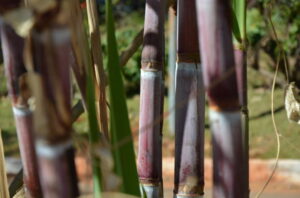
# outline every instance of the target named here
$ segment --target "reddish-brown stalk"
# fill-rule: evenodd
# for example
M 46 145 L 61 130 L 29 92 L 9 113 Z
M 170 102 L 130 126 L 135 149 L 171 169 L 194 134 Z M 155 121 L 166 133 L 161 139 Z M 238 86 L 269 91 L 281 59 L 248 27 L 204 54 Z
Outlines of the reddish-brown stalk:
M 10 26 L 0 19 L 0 31 L 2 47 L 6 77 L 7 77 L 7 84 L 10 97 L 11 97 L 17 132 L 18 139 L 24 173 L 23 176 L 25 191 L 27 197 L 37 198 L 42 197 L 40 182 L 38 172 L 38 166 L 34 144 L 34 136 L 32 114 L 31 110 L 29 109 L 28 100 L 30 96 L 26 83 L 26 70 L 23 61 L 24 40 L 16 34 L 14 30 Z M 1 1 L 1 7 L 5 5 L 9 5 L 10 9 L 15 7 Z
M 192 0 L 188 1 L 184 0 L 179 0 L 177 8 L 178 24 L 177 51 L 176 85 L 176 106 L 175 113 L 176 117 L 175 124 L 175 182 L 174 197 L 202 197 L 204 185 L 204 125 L 205 93 L 203 84 L 198 41 L 198 33 L 196 11 L 196 1 Z
M 242 130 L 242 123 L 240 109 L 240 105 L 238 93 L 237 80 L 232 39 L 231 20 L 230 12 L 231 14 L 230 0 L 197 0 L 198 23 L 200 39 L 201 53 L 202 61 L 204 68 L 204 78 L 209 100 L 213 148 L 213 197 L 218 198 L 222 197 L 235 198 L 240 198 L 243 190 L 243 180 L 244 160 Z
M 162 124 L 163 102 L 163 89 L 164 85 L 163 76 L 164 54 L 164 27 L 165 5 L 165 0 L 147 0 L 146 3 L 145 22 L 144 27 L 144 45 L 142 55 L 141 84 L 140 109 L 139 143 L 138 162 L 138 171 L 140 182 L 144 191 L 145 191 L 148 198 L 155 197 L 162 197 L 163 192 L 162 189 Z M 157 121 L 158 117 L 162 120 Z
M 40 169 L 39 169 L 44 198 L 72 198 L 79 195 L 74 159 L 74 150 L 72 146 L 71 134 L 72 130 L 70 72 L 71 34 L 65 22 L 67 18 L 64 14 L 66 10 L 61 8 L 50 12 L 45 17 L 41 17 L 32 31 L 26 44 L 26 65 L 30 75 L 30 86 L 35 98 L 35 105 L 34 120 L 36 135 L 36 146 Z
M 249 187 L 249 115 L 248 111 L 247 90 L 247 60 L 246 58 L 247 54 L 246 49 L 246 45 L 242 47 L 235 46 L 234 54 L 235 56 L 235 62 L 237 73 L 237 80 L 239 96 L 240 101 L 241 105 L 242 121 L 242 139 L 243 161 L 243 188 L 242 192 L 243 194 L 241 197 L 245 198 L 249 198 L 250 191 Z

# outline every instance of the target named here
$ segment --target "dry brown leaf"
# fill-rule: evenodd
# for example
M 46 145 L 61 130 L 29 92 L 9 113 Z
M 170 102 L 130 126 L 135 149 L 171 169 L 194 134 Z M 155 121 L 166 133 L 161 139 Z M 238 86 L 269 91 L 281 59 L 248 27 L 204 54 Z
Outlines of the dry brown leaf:
M 285 107 L 289 121 L 298 122 L 296 123 L 300 124 L 300 94 L 299 96 L 300 91 L 296 86 L 294 82 L 291 82 L 286 89 L 285 98 Z
M 6 172 L 5 163 L 4 150 L 3 148 L 2 133 L 0 128 L 0 197 L 3 198 L 9 198 L 9 195 L 8 186 Z
M 3 17 L 4 21 L 5 21 L 10 25 L 11 25 L 16 32 L 16 33 L 22 37 L 26 37 L 29 35 L 30 31 L 34 25 L 35 23 L 35 18 L 33 13 L 31 9 L 27 8 L 20 8 L 7 12 Z
M 22 188 L 12 197 L 15 198 L 25 198 L 25 193 L 24 188 Z
M 27 6 L 31 8 L 38 13 L 44 13 L 50 10 L 55 8 L 57 5 L 57 1 L 55 0 L 27 0 L 26 3 Z

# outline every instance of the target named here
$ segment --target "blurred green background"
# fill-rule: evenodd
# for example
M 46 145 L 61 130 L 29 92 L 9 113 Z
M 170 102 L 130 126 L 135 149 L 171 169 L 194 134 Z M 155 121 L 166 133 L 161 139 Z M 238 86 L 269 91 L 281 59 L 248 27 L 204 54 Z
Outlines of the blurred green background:
M 273 37 L 266 17 L 269 11 L 267 7 L 268 0 L 249 0 L 247 14 L 247 34 L 249 47 L 248 50 L 248 77 L 249 99 L 250 121 L 250 157 L 261 158 L 274 158 L 276 154 L 276 139 L 272 125 L 271 114 L 271 88 L 278 52 L 276 42 Z M 300 0 L 276 0 L 271 14 L 279 39 L 283 46 L 288 58 L 290 77 L 300 87 Z M 284 109 L 284 90 L 286 82 L 283 65 L 281 64 L 280 73 L 277 80 L 275 94 L 275 117 L 281 137 L 282 143 L 281 158 L 300 158 L 300 126 L 288 121 Z M 144 2 L 137 0 L 115 0 L 114 4 L 117 34 L 117 38 L 119 53 L 127 48 L 130 44 L 134 37 L 143 28 L 144 8 Z M 141 47 L 130 60 L 125 67 L 122 67 L 127 97 L 127 102 L 134 139 L 137 140 L 139 111 L 139 87 L 140 75 Z M 0 128 L 2 129 L 5 145 L 5 151 L 7 156 L 18 156 L 18 146 L 10 102 L 7 96 L 6 84 L 1 56 L 0 67 Z M 74 139 L 80 151 L 80 147 L 86 141 L 88 126 L 86 120 L 86 116 L 84 113 L 77 121 L 74 125 Z M 171 156 L 174 151 L 174 138 L 168 127 L 168 121 L 165 117 L 164 128 L 164 155 Z M 98 0 L 99 8 L 102 38 L 105 38 L 104 15 L 104 11 L 103 0 Z M 169 39 L 168 23 L 166 18 L 166 71 L 168 66 L 168 45 Z M 210 133 L 207 126 L 206 133 L 206 155 L 210 157 Z M 168 111 L 168 90 L 169 76 L 165 71 L 166 86 L 165 107 L 165 111 Z M 102 39 L 102 45 L 104 56 L 106 58 L 106 46 L 105 39 Z M 75 92 L 74 103 L 79 99 L 79 94 Z

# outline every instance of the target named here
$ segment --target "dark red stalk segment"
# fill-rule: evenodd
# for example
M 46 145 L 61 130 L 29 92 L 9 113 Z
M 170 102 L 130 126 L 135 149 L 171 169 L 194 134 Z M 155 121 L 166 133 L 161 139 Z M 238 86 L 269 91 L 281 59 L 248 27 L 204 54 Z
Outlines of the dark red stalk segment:
M 22 0 L 0 0 L 0 14 L 1 14 L 11 9 L 13 9 L 20 6 L 22 2 Z
M 76 168 L 74 162 L 74 152 L 73 148 L 69 148 L 63 153 L 59 154 L 52 158 L 52 157 L 39 156 L 39 161 L 41 168 L 42 185 L 44 198 L 73 198 L 78 196 L 79 194 L 77 183 Z
M 195 0 L 188 0 L 186 1 L 182 0 L 178 0 L 177 13 L 178 20 L 177 52 L 178 56 L 182 55 L 186 55 L 186 54 L 190 56 L 192 55 L 197 57 L 198 55 L 198 61 L 197 61 L 199 64 L 199 57 L 198 32 L 196 11 L 196 7 Z M 194 62 L 196 61 L 192 61 L 190 62 Z
M 245 49 L 244 48 L 242 49 L 236 48 L 234 52 L 235 58 L 235 62 L 237 70 L 237 77 L 239 96 L 240 102 L 242 106 L 242 127 L 243 131 L 242 136 L 243 144 L 242 144 L 244 160 L 243 163 L 243 178 L 244 176 L 243 183 L 243 191 L 242 189 L 243 194 L 241 197 L 245 198 L 249 198 L 249 192 L 250 194 L 249 185 L 249 119 L 248 110 L 247 89 L 247 61 L 246 57 L 247 54 Z
M 142 69 L 149 69 L 162 70 L 164 61 L 164 27 L 165 5 L 165 0 L 147 0 L 146 3 L 145 17 L 144 32 L 144 39 L 142 55 Z
M 23 87 L 24 83 L 24 77 L 26 73 L 23 61 L 23 55 L 24 43 L 23 39 L 18 36 L 10 27 L 3 22 L 0 22 L 0 29 L 1 39 L 4 61 L 5 68 L 7 79 L 7 83 L 9 94 L 12 100 L 17 131 L 22 162 L 24 171 L 24 175 L 23 177 L 26 196 L 36 198 L 42 197 L 41 188 L 38 173 L 38 167 L 34 145 L 32 114 L 28 107 L 27 100 L 28 95 L 27 91 L 25 87 Z
M 141 85 L 140 116 L 140 127 L 139 142 L 138 165 L 138 172 L 141 183 L 153 183 L 157 184 L 161 182 L 162 178 L 162 139 L 160 119 L 161 119 L 161 109 L 162 85 L 161 87 L 162 79 L 162 74 L 161 72 L 153 74 L 150 74 L 146 71 L 142 71 L 141 77 L 142 79 Z
M 25 116 L 21 116 L 15 115 L 16 125 L 17 130 L 18 134 L 18 139 L 23 167 L 23 178 L 26 195 L 26 197 L 33 198 L 37 198 L 42 197 L 42 192 L 39 177 L 38 170 L 38 166 L 36 154 L 34 146 L 33 123 L 33 117 L 31 111 L 29 114 Z
M 21 92 L 19 84 L 21 81 L 20 77 L 26 73 L 26 70 L 23 62 L 23 58 L 24 40 L 16 34 L 14 30 L 9 26 L 3 22 L 0 22 L 1 32 L 1 38 L 5 70 L 6 75 L 7 79 L 7 83 L 8 91 L 14 105 L 18 105 L 22 106 L 26 105 L 26 101 L 24 101 L 24 98 L 20 96 Z
M 247 76 L 246 57 L 246 52 L 242 49 L 235 49 L 234 52 L 235 61 L 237 77 L 237 81 L 239 97 L 241 106 L 246 106 L 247 104 Z
M 71 143 L 71 110 L 70 65 L 71 61 L 70 50 L 71 43 L 70 38 L 70 33 L 64 25 L 57 24 L 54 22 L 50 22 L 49 26 L 37 28 L 32 32 L 31 49 L 35 70 L 31 84 L 36 101 L 35 120 L 35 128 L 37 136 L 37 151 L 40 164 L 40 173 L 43 191 L 45 198 L 72 198 L 78 196 L 77 178 L 74 161 L 74 152 Z
M 229 0 L 200 0 L 197 2 L 198 12 L 199 30 L 201 51 L 202 53 L 202 61 L 204 68 L 204 80 L 210 101 L 210 107 L 220 110 L 239 110 L 240 106 L 238 98 L 238 93 L 234 57 L 233 53 L 232 34 L 230 20 L 231 8 L 230 10 Z
M 150 184 L 156 186 L 162 186 L 162 124 L 163 102 L 163 75 L 164 51 L 164 24 L 165 0 L 146 0 L 146 8 L 144 30 L 144 45 L 142 55 L 141 85 L 140 110 L 139 142 L 138 165 L 138 172 L 141 184 Z
M 204 98 L 205 94 L 202 77 L 200 65 L 198 38 L 198 30 L 196 18 L 196 7 L 195 0 L 179 0 L 177 13 L 178 19 L 178 31 L 177 48 L 178 56 L 176 72 L 176 105 L 175 114 L 176 118 L 175 137 L 175 187 L 174 191 L 175 195 L 184 195 L 187 197 L 203 195 L 204 181 L 204 111 L 205 105 Z

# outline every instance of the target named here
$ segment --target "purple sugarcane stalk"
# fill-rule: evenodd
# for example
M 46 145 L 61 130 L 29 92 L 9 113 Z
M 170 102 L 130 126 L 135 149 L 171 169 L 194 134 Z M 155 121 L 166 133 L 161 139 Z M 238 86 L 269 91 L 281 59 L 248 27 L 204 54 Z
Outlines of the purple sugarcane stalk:
M 196 0 L 185 1 L 187 0 L 179 0 L 177 8 L 178 18 L 177 57 L 176 80 L 176 95 L 175 124 L 175 180 L 174 197 L 203 197 L 204 181 L 204 123 L 205 101 L 205 94 L 202 76 L 202 69 L 200 63 L 200 57 L 198 41 L 198 33 L 196 11 Z
M 248 109 L 247 90 L 247 58 L 246 45 L 242 46 L 244 47 L 239 47 L 235 46 L 234 54 L 235 56 L 235 63 L 237 71 L 237 80 L 239 96 L 241 106 L 242 120 L 242 137 L 243 143 L 242 141 L 243 155 L 243 178 L 244 176 L 243 183 L 243 188 L 242 193 L 243 193 L 241 197 L 245 198 L 249 198 L 250 191 L 249 187 L 249 114 Z
M 242 198 L 243 190 L 244 177 L 242 177 L 244 168 L 244 162 L 242 131 L 242 124 L 238 91 L 237 80 L 234 56 L 230 18 L 231 9 L 229 0 L 197 0 L 198 23 L 200 39 L 201 53 L 202 61 L 204 69 L 204 79 L 209 99 L 211 128 L 212 132 L 213 152 L 213 197 L 218 198 Z
M 162 135 L 163 92 L 164 94 L 163 85 L 164 84 L 163 77 L 164 53 L 164 30 L 165 0 L 147 0 L 146 3 L 145 22 L 144 27 L 144 45 L 142 55 L 141 84 L 140 110 L 139 141 L 138 164 L 138 171 L 141 187 L 146 194 L 148 198 L 161 197 L 163 196 L 162 185 Z
M 77 185 L 77 178 L 74 160 L 74 150 L 72 146 L 71 135 L 72 128 L 71 124 L 71 100 L 70 57 L 70 33 L 64 24 L 58 24 L 54 21 L 50 21 L 47 26 L 40 29 L 37 28 L 32 31 L 31 40 L 31 50 L 33 57 L 34 68 L 27 67 L 31 74 L 31 86 L 36 102 L 36 108 L 34 114 L 36 137 L 36 145 L 37 153 L 40 165 L 40 175 L 44 198 L 70 198 L 77 197 L 79 193 Z
M 37 198 L 42 197 L 40 182 L 38 174 L 38 166 L 34 144 L 34 136 L 32 114 L 27 102 L 28 96 L 26 88 L 25 81 L 26 70 L 23 62 L 23 58 L 24 40 L 16 34 L 12 28 L 4 22 L 0 20 L 0 30 L 2 47 L 4 60 L 5 70 L 6 72 L 8 89 L 12 102 L 16 126 L 19 145 L 24 173 L 23 177 L 26 196 L 27 197 Z

